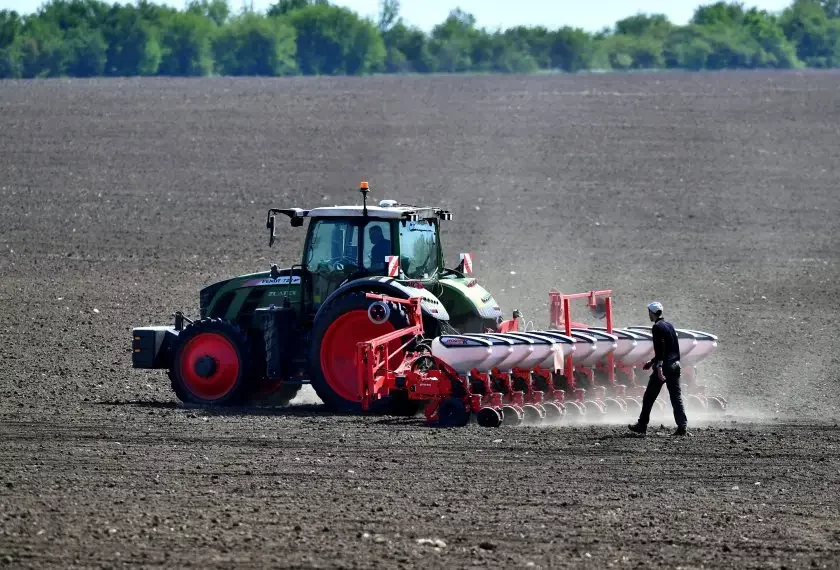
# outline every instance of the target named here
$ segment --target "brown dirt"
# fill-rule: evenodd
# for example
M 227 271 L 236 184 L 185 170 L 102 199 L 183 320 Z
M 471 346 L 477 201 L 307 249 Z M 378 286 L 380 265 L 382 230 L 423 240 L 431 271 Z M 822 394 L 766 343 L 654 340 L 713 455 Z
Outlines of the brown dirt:
M 837 190 L 840 108 L 836 73 L 727 73 L 512 77 L 310 78 L 267 80 L 61 80 L 0 83 L 0 347 L 0 565 L 11 567 L 189 566 L 212 567 L 553 567 L 833 567 L 840 558 L 840 527 L 834 490 L 840 476 L 838 324 L 840 195 Z M 180 407 L 162 374 L 130 369 L 130 328 L 168 321 L 173 310 L 196 311 L 198 288 L 219 278 L 295 261 L 302 235 L 283 225 L 279 245 L 269 251 L 263 219 L 267 206 L 313 206 L 358 200 L 355 187 L 369 179 L 374 197 L 429 201 L 455 209 L 456 219 L 446 230 L 448 259 L 473 250 L 478 274 L 508 311 L 518 307 L 538 326 L 546 325 L 548 289 L 614 288 L 618 323 L 644 324 L 646 302 L 659 298 L 676 324 L 719 334 L 720 350 L 702 368 L 711 386 L 731 400 L 728 419 L 692 424 L 694 437 L 677 441 L 655 434 L 643 440 L 627 438 L 621 425 L 433 431 L 414 419 L 327 417 L 315 403 L 274 410 L 217 413 Z

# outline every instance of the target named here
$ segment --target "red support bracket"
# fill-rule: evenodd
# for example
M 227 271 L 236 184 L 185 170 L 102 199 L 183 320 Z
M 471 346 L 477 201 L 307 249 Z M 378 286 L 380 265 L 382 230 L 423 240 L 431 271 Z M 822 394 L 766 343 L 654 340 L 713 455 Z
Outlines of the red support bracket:
M 569 294 L 564 294 L 553 289 L 549 294 L 549 312 L 550 326 L 563 330 L 567 336 L 571 336 L 571 329 L 582 324 L 574 322 L 571 315 L 571 300 L 578 299 L 587 299 L 587 305 L 591 308 L 597 307 L 598 298 L 604 297 L 607 324 L 606 328 L 608 333 L 613 333 L 612 302 L 611 298 L 612 290 L 592 290 L 588 292 Z M 564 374 L 567 379 L 569 391 L 574 392 L 576 385 L 573 373 L 574 369 L 571 355 L 567 355 L 564 364 Z M 614 365 L 612 352 L 608 355 L 607 368 L 610 382 L 614 381 Z
M 392 341 L 397 340 L 409 335 L 413 338 L 424 335 L 422 320 L 421 297 L 412 297 L 408 299 L 402 299 L 382 294 L 367 293 L 366 298 L 387 303 L 401 304 L 410 308 L 408 314 L 410 325 L 405 328 L 399 329 L 370 340 L 357 343 L 356 365 L 357 373 L 357 386 L 362 409 L 367 412 L 383 390 L 386 384 L 395 384 L 397 375 L 394 371 L 399 369 L 406 359 L 405 355 L 399 367 L 389 367 L 390 360 L 405 349 L 408 342 L 391 355 L 389 351 L 389 345 Z

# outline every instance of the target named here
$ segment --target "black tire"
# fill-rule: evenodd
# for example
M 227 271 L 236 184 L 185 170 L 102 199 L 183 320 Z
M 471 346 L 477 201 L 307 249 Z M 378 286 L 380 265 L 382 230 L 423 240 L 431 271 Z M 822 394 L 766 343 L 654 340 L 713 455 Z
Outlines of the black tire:
M 316 321 L 312 329 L 309 359 L 310 365 L 311 385 L 326 407 L 333 412 L 358 414 L 363 412 L 360 401 L 346 399 L 334 391 L 327 380 L 321 366 L 321 350 L 322 342 L 330 327 L 337 319 L 348 312 L 361 310 L 366 311 L 373 301 L 366 298 L 366 291 L 349 293 L 334 300 Z M 407 327 L 409 323 L 405 311 L 392 308 L 388 321 L 397 329 Z M 376 413 L 391 413 L 392 403 L 390 397 L 375 401 L 370 411 Z M 401 403 L 400 404 L 401 415 L 407 412 Z
M 202 319 L 189 324 L 179 333 L 178 342 L 168 372 L 172 389 L 181 402 L 200 405 L 222 406 L 241 405 L 248 395 L 253 374 L 253 361 L 247 338 L 239 327 L 227 321 L 219 319 Z M 209 397 L 205 394 L 197 393 L 195 387 L 190 384 L 196 380 L 183 376 L 181 363 L 186 356 L 185 351 L 190 342 L 201 335 L 218 335 L 227 341 L 237 361 L 237 372 L 226 384 L 230 387 L 224 393 L 214 397 Z M 210 358 L 218 365 L 217 355 L 209 354 Z
M 438 410 L 438 425 L 441 427 L 464 427 L 469 423 L 470 417 L 470 413 L 463 401 L 457 398 L 450 397 L 443 400 L 440 404 Z

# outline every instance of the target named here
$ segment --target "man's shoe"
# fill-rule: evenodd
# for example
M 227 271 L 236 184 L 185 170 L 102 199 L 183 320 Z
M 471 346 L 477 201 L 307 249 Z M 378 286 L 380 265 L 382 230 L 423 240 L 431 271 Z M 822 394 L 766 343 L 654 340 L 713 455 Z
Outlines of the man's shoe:
M 643 435 L 646 433 L 646 426 L 638 423 L 632 424 L 628 426 L 629 430 L 635 433 Z
M 688 435 L 686 426 L 680 426 L 670 435 L 675 436 L 686 436 Z

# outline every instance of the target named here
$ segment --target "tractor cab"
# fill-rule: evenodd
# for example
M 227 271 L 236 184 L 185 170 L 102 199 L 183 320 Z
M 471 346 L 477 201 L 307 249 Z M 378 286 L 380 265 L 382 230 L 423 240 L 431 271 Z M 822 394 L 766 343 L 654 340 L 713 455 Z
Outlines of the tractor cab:
M 310 212 L 310 216 L 314 218 L 310 224 L 304 249 L 302 263 L 309 273 L 312 281 L 313 302 L 317 305 L 346 281 L 371 276 L 388 276 L 400 280 L 429 281 L 435 279 L 440 272 L 441 258 L 438 237 L 438 225 L 435 219 L 408 220 L 403 218 L 379 217 L 391 212 L 369 212 L 368 216 L 350 216 L 344 207 L 337 212 L 330 208 L 325 208 L 320 212 Z
M 405 282 L 418 282 L 427 284 L 440 278 L 444 271 L 439 236 L 439 219 L 451 219 L 451 213 L 438 208 L 424 208 L 400 204 L 393 200 L 383 200 L 376 206 L 367 206 L 367 185 L 363 181 L 361 190 L 365 198 L 363 205 L 323 207 L 306 210 L 299 209 L 269 210 L 267 226 L 271 231 L 270 244 L 274 241 L 274 214 L 279 213 L 289 216 L 292 226 L 301 226 L 305 217 L 310 219 L 302 255 L 301 268 L 310 284 L 311 310 L 316 311 L 329 295 L 348 282 L 363 278 L 386 277 Z

